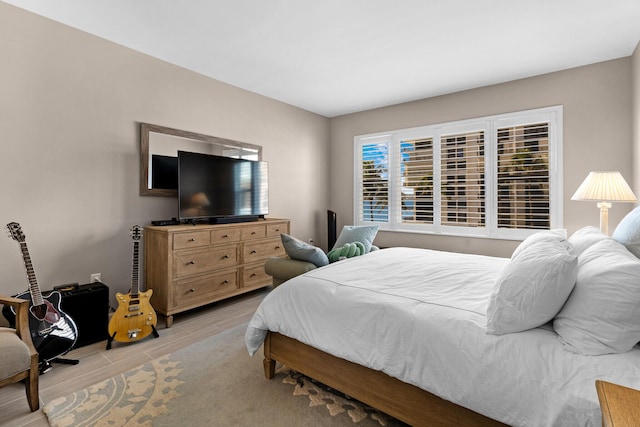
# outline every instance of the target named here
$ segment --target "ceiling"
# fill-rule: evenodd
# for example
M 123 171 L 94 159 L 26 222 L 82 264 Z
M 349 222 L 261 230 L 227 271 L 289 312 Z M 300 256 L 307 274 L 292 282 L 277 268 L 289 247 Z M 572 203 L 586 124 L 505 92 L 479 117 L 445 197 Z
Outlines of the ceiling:
M 640 0 L 288 0 L 2 0 L 8 3 L 229 84 L 329 117 L 460 91 L 631 55 L 640 40 Z

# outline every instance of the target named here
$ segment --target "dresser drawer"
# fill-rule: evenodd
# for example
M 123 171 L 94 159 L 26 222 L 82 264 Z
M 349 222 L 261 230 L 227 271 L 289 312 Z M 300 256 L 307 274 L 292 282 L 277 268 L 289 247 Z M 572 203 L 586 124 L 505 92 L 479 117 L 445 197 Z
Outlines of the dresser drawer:
M 233 291 L 238 288 L 237 270 L 228 270 L 224 272 L 216 272 L 215 274 L 200 276 L 196 279 L 186 279 L 177 282 L 175 287 L 174 300 L 176 305 L 196 304 L 209 299 L 218 294 L 224 294 Z
M 289 231 L 286 223 L 282 222 L 284 223 L 269 224 L 267 225 L 266 230 L 266 237 L 276 237 L 281 236 L 279 235 L 283 233 L 288 235 Z
M 266 259 L 275 256 L 281 256 L 285 255 L 284 248 L 280 239 L 269 239 L 269 240 L 258 242 L 252 242 L 243 244 L 243 254 L 242 263 L 249 263 Z
M 225 229 L 216 229 L 211 231 L 210 237 L 210 241 L 212 245 L 222 244 L 230 242 L 235 242 L 240 241 L 241 237 L 241 230 L 238 228 L 227 228 Z
M 195 248 L 204 246 L 208 246 L 210 242 L 210 235 L 209 231 L 203 231 L 199 231 L 180 233 L 175 233 L 173 236 L 173 250 Z
M 177 278 L 235 266 L 238 264 L 238 252 L 237 245 L 225 245 L 208 250 L 178 254 L 175 258 L 175 277 Z
M 255 225 L 249 226 L 244 227 L 241 232 L 241 236 L 242 240 L 258 239 L 266 237 L 266 227 L 263 223 L 259 225 Z
M 264 285 L 266 283 L 271 283 L 272 279 L 265 271 L 263 262 L 255 265 L 251 266 L 246 266 L 241 269 L 242 283 L 242 287 L 248 287 L 260 285 Z

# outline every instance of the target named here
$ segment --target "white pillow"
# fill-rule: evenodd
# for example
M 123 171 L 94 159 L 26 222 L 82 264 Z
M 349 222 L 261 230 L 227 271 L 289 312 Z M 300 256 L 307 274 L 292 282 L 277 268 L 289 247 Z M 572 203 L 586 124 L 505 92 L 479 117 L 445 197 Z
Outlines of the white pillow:
M 552 325 L 568 351 L 587 355 L 596 355 L 627 352 L 640 340 L 640 260 L 628 251 L 624 246 L 612 239 L 606 239 L 591 246 L 579 257 L 577 281 L 574 290 Z
M 527 246 L 514 256 L 499 276 L 488 304 L 486 333 L 498 335 L 526 330 L 540 326 L 552 320 L 562 307 L 575 285 L 577 265 L 577 258 L 572 252 L 571 245 L 565 240 L 560 240 L 554 235 L 548 235 Z
M 587 226 L 578 230 L 571 235 L 568 240 L 572 245 L 574 249 L 574 254 L 579 257 L 584 251 L 594 244 L 603 240 L 610 239 L 609 237 L 601 232 L 599 228 L 592 226 Z
M 612 238 L 622 244 L 632 253 L 637 257 L 640 258 L 640 207 L 637 207 L 625 216 L 616 228 L 612 236 Z
M 511 259 L 515 258 L 519 253 L 529 246 L 541 240 L 545 240 L 550 238 L 555 239 L 559 241 L 567 241 L 567 233 L 566 229 L 556 229 L 550 230 L 540 231 L 528 237 L 523 241 L 519 245 L 512 254 Z

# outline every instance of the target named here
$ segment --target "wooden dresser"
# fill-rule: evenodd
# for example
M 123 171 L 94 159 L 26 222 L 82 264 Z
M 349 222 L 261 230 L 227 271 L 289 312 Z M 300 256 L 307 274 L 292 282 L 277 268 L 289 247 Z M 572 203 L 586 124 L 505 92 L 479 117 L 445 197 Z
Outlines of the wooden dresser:
M 264 261 L 273 256 L 285 256 L 284 248 L 281 242 L 280 233 L 289 233 L 289 219 L 266 219 L 255 222 L 227 224 L 204 225 L 148 226 L 144 228 L 144 281 L 147 289 L 153 289 L 151 304 L 156 311 L 166 317 L 166 326 L 170 327 L 173 322 L 173 315 L 194 308 L 270 285 L 273 278 L 264 272 Z

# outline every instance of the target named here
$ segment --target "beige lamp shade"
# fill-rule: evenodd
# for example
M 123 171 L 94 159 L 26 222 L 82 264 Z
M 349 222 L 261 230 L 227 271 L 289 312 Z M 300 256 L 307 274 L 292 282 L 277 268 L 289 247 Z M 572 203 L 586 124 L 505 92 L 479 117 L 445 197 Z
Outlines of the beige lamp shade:
M 604 234 L 608 234 L 608 210 L 611 206 L 611 201 L 620 202 L 635 202 L 637 199 L 630 187 L 618 171 L 596 171 L 589 174 L 571 198 L 573 200 L 590 201 L 594 201 L 598 202 L 597 207 L 601 208 L 600 217 L 600 229 Z
M 602 172 L 590 172 L 589 174 L 571 198 L 572 200 L 599 201 L 607 201 L 634 202 L 638 200 L 627 183 L 618 171 L 604 171 Z

